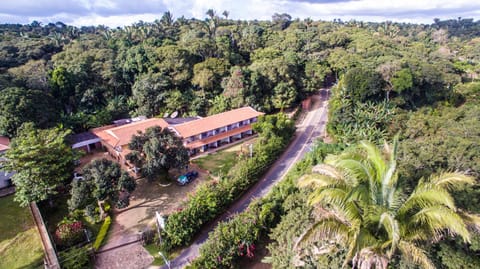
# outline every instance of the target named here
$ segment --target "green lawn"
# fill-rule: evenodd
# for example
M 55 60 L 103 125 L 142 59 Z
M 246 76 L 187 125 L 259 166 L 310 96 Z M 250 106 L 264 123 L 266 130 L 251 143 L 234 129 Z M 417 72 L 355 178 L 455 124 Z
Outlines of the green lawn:
M 241 149 L 241 144 L 239 144 L 223 150 L 212 153 L 194 160 L 192 162 L 198 165 L 202 169 L 210 171 L 211 175 L 218 176 L 226 175 L 228 172 L 234 165 L 237 159 L 237 157 Z
M 0 268 L 41 268 L 43 257 L 43 253 L 40 238 L 30 213 L 29 208 L 21 208 L 13 200 L 14 195 L 0 198 Z

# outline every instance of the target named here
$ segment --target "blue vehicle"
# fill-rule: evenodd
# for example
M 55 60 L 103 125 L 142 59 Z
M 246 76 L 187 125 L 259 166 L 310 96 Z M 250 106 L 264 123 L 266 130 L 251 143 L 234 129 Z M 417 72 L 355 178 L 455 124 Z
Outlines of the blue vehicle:
M 177 183 L 183 186 L 183 185 L 187 185 L 185 184 L 189 183 L 188 177 L 186 175 L 182 175 L 177 178 Z
M 177 183 L 180 185 L 185 185 L 189 183 L 197 177 L 198 177 L 198 172 L 196 171 L 190 171 L 185 174 L 178 177 L 177 179 Z
M 185 174 L 185 175 L 190 181 L 196 178 L 197 176 L 198 178 L 198 172 L 196 171 L 190 171 Z

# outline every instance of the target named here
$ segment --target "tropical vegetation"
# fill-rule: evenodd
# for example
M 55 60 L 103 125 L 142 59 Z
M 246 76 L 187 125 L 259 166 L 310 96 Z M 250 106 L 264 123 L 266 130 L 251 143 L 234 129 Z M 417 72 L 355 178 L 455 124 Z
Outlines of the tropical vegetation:
M 218 181 L 213 181 L 207 182 L 197 188 L 194 194 L 190 196 L 186 203 L 176 212 L 168 216 L 162 239 L 163 248 L 167 250 L 187 245 L 206 223 L 212 220 L 224 211 L 227 207 L 253 184 L 259 180 L 261 175 L 267 170 L 270 165 L 283 150 L 290 140 L 295 130 L 294 122 L 283 114 L 260 116 L 257 122 L 253 124 L 253 128 L 258 134 L 258 138 L 254 144 L 252 157 L 248 156 L 242 157 L 230 171 Z
M 355 268 L 387 268 L 392 259 L 397 255 L 411 265 L 419 265 L 423 268 L 436 268 L 423 247 L 427 243 L 437 242 L 445 238 L 459 236 L 466 244 L 471 242 L 471 230 L 479 228 L 480 218 L 457 208 L 450 192 L 459 189 L 465 184 L 471 184 L 475 182 L 473 178 L 461 173 L 444 173 L 421 179 L 413 190 L 409 192 L 399 179 L 397 168 L 397 141 L 392 145 L 385 144 L 383 151 L 378 150 L 376 146 L 367 142 L 361 142 L 359 148 L 336 156 L 328 156 L 324 163 L 313 168 L 313 173 L 304 176 L 298 181 L 301 187 L 312 187 L 313 191 L 308 200 L 319 212 L 314 224 L 300 236 L 299 243 L 316 238 L 326 241 L 332 240 L 336 244 L 343 245 L 346 251 L 344 265 L 350 264 Z M 328 243 L 321 247 L 328 249 Z
M 61 207 L 51 199 L 62 200 L 68 191 L 76 156 L 64 142 L 68 132 L 79 133 L 121 118 L 136 116 L 166 116 L 176 111 L 182 116 L 203 116 L 246 105 L 267 113 L 272 113 L 296 106 L 304 98 L 331 84 L 329 107 L 328 135 L 334 149 L 320 143 L 314 151 L 337 153 L 346 146 L 352 146 L 343 156 L 359 157 L 363 165 L 370 165 L 365 151 L 356 152 L 358 143 L 380 145 L 385 140 L 390 141 L 398 134 L 394 173 L 390 177 L 392 200 L 384 199 L 374 183 L 346 184 L 359 199 L 378 192 L 379 198 L 373 202 L 365 198 L 358 208 L 369 208 L 359 216 L 372 218 L 353 226 L 337 226 L 349 228 L 349 242 L 365 251 L 352 251 L 341 242 L 322 240 L 299 240 L 303 231 L 322 219 L 319 209 L 322 202 L 313 205 L 304 198 L 313 190 L 296 187 L 296 181 L 314 165 L 323 162 L 323 155 L 300 163 L 295 177 L 289 179 L 289 189 L 276 192 L 274 216 L 263 214 L 270 221 L 260 228 L 252 224 L 249 231 L 240 229 L 236 220 L 221 226 L 225 233 L 215 232 L 215 238 L 224 243 L 232 238 L 228 247 L 207 243 L 198 266 L 231 267 L 242 257 L 235 247 L 245 250 L 262 237 L 270 240 L 268 261 L 276 268 L 289 268 L 299 264 L 306 267 L 339 268 L 345 263 L 368 265 L 388 263 L 390 267 L 408 268 L 424 254 L 423 264 L 444 268 L 480 268 L 480 235 L 464 228 L 470 217 L 465 212 L 480 213 L 480 187 L 476 184 L 432 186 L 446 175 L 467 182 L 478 181 L 480 174 L 479 116 L 480 22 L 464 18 L 436 20 L 431 24 L 413 24 L 390 22 L 376 23 L 336 20 L 332 22 L 294 19 L 289 14 L 274 14 L 270 21 L 236 21 L 209 9 L 205 19 L 175 18 L 169 11 L 153 22 L 142 22 L 114 29 L 103 26 L 73 27 L 60 22 L 43 25 L 35 21 L 28 25 L 0 24 L 0 134 L 13 138 L 12 149 L 7 155 L 11 169 L 18 172 L 14 178 L 17 188 L 16 200 L 23 204 L 43 200 L 46 207 Z M 255 144 L 253 160 L 241 160 L 219 183 L 197 189 L 198 199 L 191 198 L 178 213 L 172 214 L 167 225 L 170 247 L 186 245 L 202 225 L 212 219 L 259 177 L 264 165 L 273 161 L 292 134 L 284 135 L 271 128 L 288 121 L 281 119 L 265 118 L 265 125 L 257 128 L 268 137 Z M 441 212 L 434 221 L 419 226 L 419 232 L 401 228 L 413 221 L 412 215 L 435 204 Z M 151 153 L 142 146 L 135 148 L 138 167 L 153 174 L 171 167 L 164 162 L 151 163 L 145 157 Z M 115 202 L 119 190 L 117 181 L 113 180 L 113 191 L 101 196 Z M 441 194 L 418 200 L 415 196 L 430 188 Z M 406 244 L 419 250 L 410 260 L 405 254 Z M 449 235 L 432 228 L 456 224 Z M 357 228 L 370 240 L 352 240 Z M 263 223 L 258 216 L 243 214 L 239 218 Z M 414 199 L 418 208 L 406 209 L 409 198 Z M 221 254 L 223 263 L 215 262 L 210 252 Z M 413 235 L 430 236 L 429 240 L 410 240 Z M 398 230 L 387 228 L 389 219 L 398 224 Z M 74 192 L 71 199 L 79 202 L 80 192 Z M 91 205 L 82 212 L 97 213 Z M 325 168 L 336 157 L 327 157 Z M 196 224 L 184 220 L 200 220 Z M 237 227 L 242 236 L 234 234 Z M 89 203 L 99 199 L 89 197 Z M 385 159 L 386 166 L 393 162 Z

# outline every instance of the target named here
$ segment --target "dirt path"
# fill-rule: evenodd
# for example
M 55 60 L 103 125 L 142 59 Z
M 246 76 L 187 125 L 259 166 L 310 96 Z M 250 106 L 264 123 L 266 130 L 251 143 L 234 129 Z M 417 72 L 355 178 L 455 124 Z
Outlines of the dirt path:
M 132 194 L 129 208 L 115 211 L 111 229 L 108 235 L 107 243 L 101 247 L 95 261 L 95 268 L 102 269 L 111 269 L 124 268 L 135 269 L 145 268 L 153 262 L 153 257 L 143 248 L 138 240 L 140 232 L 148 228 L 155 228 L 154 212 L 158 211 L 161 215 L 165 215 L 179 208 L 181 204 L 187 197 L 201 182 L 206 180 L 207 176 L 203 171 L 199 171 L 201 176 L 186 186 L 179 186 L 174 183 L 164 187 L 157 182 L 148 182 L 143 179 L 137 180 L 137 188 Z

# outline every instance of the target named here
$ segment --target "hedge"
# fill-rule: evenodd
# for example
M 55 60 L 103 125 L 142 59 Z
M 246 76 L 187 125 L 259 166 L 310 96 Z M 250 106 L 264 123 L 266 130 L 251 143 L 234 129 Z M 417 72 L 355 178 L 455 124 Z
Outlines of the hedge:
M 219 182 L 210 182 L 203 185 L 198 188 L 195 194 L 190 196 L 184 208 L 173 214 L 168 216 L 165 229 L 163 232 L 163 248 L 167 250 L 188 244 L 200 230 L 204 224 L 212 220 L 220 214 L 236 199 L 254 183 L 259 180 L 259 178 L 279 156 L 289 141 L 292 136 L 294 131 L 293 122 L 289 121 L 284 115 L 260 117 L 259 124 L 262 124 L 259 133 L 259 138 L 254 146 L 254 157 L 241 159 L 231 170 L 227 176 Z
M 109 228 L 111 224 L 111 217 L 109 216 L 107 216 L 104 221 L 97 236 L 93 245 L 94 250 L 98 250 L 101 246 L 108 232 Z
M 306 172 L 315 164 L 321 162 L 327 154 L 336 152 L 342 149 L 343 145 L 332 145 L 320 143 L 305 158 L 296 164 L 283 181 L 276 185 L 268 195 L 250 204 L 246 211 L 237 215 L 227 222 L 222 222 L 209 235 L 209 239 L 200 247 L 200 256 L 192 262 L 189 268 L 193 269 L 206 268 L 233 268 L 237 261 L 243 257 L 253 257 L 256 244 L 262 235 L 267 234 L 270 230 L 276 226 L 284 213 L 284 202 L 286 198 L 295 193 L 300 192 L 296 186 L 296 179 Z

